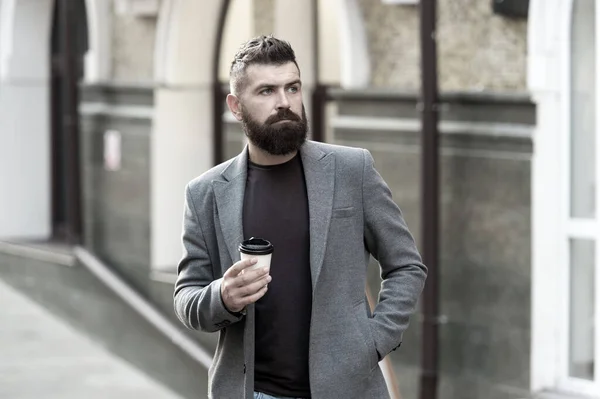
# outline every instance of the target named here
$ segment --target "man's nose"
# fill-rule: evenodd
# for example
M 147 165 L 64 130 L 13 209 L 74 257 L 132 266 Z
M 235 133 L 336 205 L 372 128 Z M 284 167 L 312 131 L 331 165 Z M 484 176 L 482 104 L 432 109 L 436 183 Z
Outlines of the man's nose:
M 290 108 L 290 104 L 289 100 L 285 91 L 283 91 L 278 93 L 277 101 L 276 105 L 277 109 L 288 109 Z

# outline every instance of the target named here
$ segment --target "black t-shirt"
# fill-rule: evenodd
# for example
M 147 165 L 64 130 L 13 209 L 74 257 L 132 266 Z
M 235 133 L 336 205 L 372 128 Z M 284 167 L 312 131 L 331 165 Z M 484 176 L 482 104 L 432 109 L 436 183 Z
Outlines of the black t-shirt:
M 305 180 L 300 155 L 283 164 L 265 167 L 249 163 L 243 211 L 243 222 L 244 238 L 257 237 L 269 240 L 274 246 L 270 271 L 272 278 L 265 296 L 258 300 L 255 306 L 256 323 L 255 332 L 255 390 L 275 396 L 310 398 L 310 390 L 308 364 L 309 335 L 312 301 L 312 290 L 310 269 L 309 212 Z

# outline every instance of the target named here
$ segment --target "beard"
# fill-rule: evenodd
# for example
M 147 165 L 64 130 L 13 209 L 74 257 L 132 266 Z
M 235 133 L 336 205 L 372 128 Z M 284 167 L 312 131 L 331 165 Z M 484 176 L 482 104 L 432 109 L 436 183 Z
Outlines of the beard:
M 271 116 L 262 124 L 259 123 L 242 107 L 242 127 L 246 135 L 252 144 L 271 155 L 287 155 L 300 149 L 306 140 L 308 129 L 308 124 L 305 109 L 303 104 L 302 109 L 302 117 L 288 109 L 280 109 L 277 114 Z M 282 120 L 286 121 L 276 125 L 275 123 Z

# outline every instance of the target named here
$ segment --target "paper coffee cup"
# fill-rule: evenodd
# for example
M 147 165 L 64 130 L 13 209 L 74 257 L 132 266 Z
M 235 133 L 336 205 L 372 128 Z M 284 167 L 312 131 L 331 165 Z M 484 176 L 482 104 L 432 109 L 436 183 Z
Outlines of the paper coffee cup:
M 265 267 L 270 268 L 271 259 L 274 248 L 272 244 L 268 240 L 253 237 L 240 243 L 239 248 L 241 260 L 256 258 L 258 263 L 248 268 L 248 270 Z

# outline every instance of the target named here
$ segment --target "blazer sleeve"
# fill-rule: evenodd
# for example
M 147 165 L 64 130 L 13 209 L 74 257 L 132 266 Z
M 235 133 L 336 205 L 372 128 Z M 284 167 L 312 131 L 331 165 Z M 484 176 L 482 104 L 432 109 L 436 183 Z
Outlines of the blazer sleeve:
M 427 276 L 427 269 L 422 261 L 414 240 L 404 220 L 400 209 L 393 200 L 391 191 L 375 168 L 373 158 L 368 150 L 364 150 L 363 187 L 363 199 L 365 227 L 364 235 L 366 248 L 380 264 L 382 283 L 378 302 L 374 310 L 370 324 L 378 353 L 382 358 L 401 345 L 403 334 L 409 324 L 409 318 L 415 309 Z
M 178 265 L 178 276 L 175 284 L 174 301 L 175 312 L 180 321 L 188 328 L 208 332 L 215 332 L 241 319 L 242 316 L 229 312 L 222 301 L 221 292 L 222 278 L 215 279 L 213 267 L 207 247 L 201 223 L 198 219 L 191 194 L 189 184 L 186 188 L 186 194 L 184 207 L 183 230 L 182 238 L 183 244 L 183 256 Z

